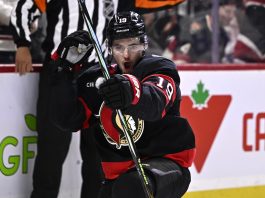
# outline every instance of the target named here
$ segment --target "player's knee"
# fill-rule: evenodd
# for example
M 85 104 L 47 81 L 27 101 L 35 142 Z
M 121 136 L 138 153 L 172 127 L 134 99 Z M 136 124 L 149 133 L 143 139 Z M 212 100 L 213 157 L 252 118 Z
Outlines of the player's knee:
M 145 194 L 141 181 L 137 172 L 135 170 L 134 172 L 130 172 L 125 174 L 121 176 L 114 182 L 112 191 L 113 197 L 118 198 L 125 198 L 123 197 L 130 198 L 144 198 L 146 197 Z M 152 188 L 152 184 L 150 180 L 150 179 L 148 179 L 150 183 L 150 184 Z

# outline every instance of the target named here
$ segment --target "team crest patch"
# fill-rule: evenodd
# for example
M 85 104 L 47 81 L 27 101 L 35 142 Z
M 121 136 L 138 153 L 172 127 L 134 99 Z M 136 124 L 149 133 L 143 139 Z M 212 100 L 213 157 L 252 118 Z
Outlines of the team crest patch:
M 125 136 L 123 132 L 123 127 L 122 127 L 120 119 L 117 113 L 102 103 L 100 110 L 100 117 L 101 127 L 104 135 L 106 139 L 110 144 L 115 145 L 117 149 L 120 149 L 122 145 L 123 146 L 128 146 L 128 143 Z M 143 133 L 144 125 L 144 121 L 138 118 L 134 118 L 133 116 L 128 115 L 124 115 L 125 120 L 127 124 L 129 132 L 131 133 L 133 141 L 136 143 L 139 140 Z

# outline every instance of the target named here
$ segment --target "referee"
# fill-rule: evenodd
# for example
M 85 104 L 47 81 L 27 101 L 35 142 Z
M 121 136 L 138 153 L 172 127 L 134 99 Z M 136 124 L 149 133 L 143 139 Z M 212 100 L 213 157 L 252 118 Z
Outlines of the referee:
M 31 42 L 30 32 L 35 20 L 41 15 L 45 13 L 47 18 L 47 23 L 46 36 L 42 44 L 42 48 L 45 53 L 45 57 L 40 74 L 39 89 L 39 93 L 37 105 L 37 130 L 38 134 L 37 151 L 37 155 L 35 160 L 33 176 L 33 190 L 31 194 L 31 198 L 57 198 L 59 190 L 63 164 L 68 152 L 72 136 L 70 131 L 67 133 L 63 132 L 50 121 L 48 116 L 49 96 L 50 90 L 48 74 L 49 69 L 47 64 L 50 60 L 51 53 L 56 49 L 63 38 L 69 34 L 77 30 L 86 29 L 82 16 L 79 9 L 77 0 L 19 0 L 12 11 L 11 24 L 14 40 L 17 46 L 16 57 L 16 70 L 20 75 L 24 75 L 32 70 L 32 56 L 30 52 Z M 82 178 L 83 180 L 81 192 L 81 198 L 93 198 L 97 197 L 101 182 L 101 173 L 102 175 L 100 160 L 95 147 L 93 132 L 90 128 L 90 131 L 82 131 L 80 147 L 83 162 L 82 167 Z M 104 51 L 105 29 L 109 20 L 117 10 L 118 6 L 118 0 L 86 0 L 87 8 L 92 19 L 94 28 Z M 92 64 L 96 61 L 95 52 L 93 50 L 87 61 Z

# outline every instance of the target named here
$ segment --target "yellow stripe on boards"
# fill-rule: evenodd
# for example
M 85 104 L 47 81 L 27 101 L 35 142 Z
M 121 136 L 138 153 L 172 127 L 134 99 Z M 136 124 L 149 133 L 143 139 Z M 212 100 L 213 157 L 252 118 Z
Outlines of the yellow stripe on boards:
M 265 186 L 255 186 L 251 187 L 233 188 L 226 189 L 214 190 L 204 191 L 188 192 L 182 197 L 185 198 L 265 198 Z

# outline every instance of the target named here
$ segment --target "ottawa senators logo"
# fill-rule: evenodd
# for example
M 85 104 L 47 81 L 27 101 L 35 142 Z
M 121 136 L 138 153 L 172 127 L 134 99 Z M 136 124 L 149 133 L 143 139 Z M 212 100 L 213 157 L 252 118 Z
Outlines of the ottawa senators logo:
M 128 143 L 125 136 L 123 132 L 123 127 L 122 127 L 120 119 L 117 113 L 105 105 L 104 106 L 104 102 L 103 102 L 100 109 L 100 117 L 101 127 L 105 137 L 108 142 L 113 145 L 116 145 L 116 148 L 119 149 L 123 146 L 128 146 Z M 129 115 L 124 115 L 125 120 L 127 124 L 129 131 L 131 134 L 134 142 L 137 142 L 140 138 L 143 132 L 144 126 L 144 121 L 142 120 Z

